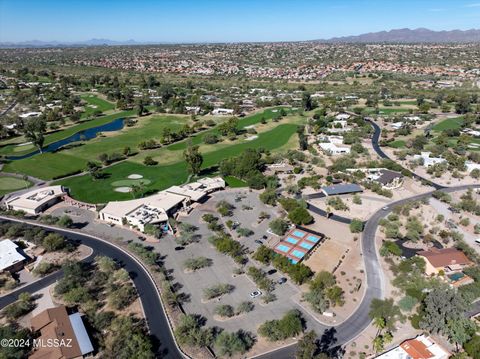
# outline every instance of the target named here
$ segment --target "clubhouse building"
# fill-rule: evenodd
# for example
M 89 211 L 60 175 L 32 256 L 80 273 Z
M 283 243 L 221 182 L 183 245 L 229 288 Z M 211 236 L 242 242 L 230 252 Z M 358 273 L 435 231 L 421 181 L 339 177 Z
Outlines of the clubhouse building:
M 55 186 L 43 187 L 18 195 L 14 196 L 11 198 L 7 199 L 5 204 L 7 209 L 10 210 L 22 211 L 31 215 L 38 215 L 53 205 L 62 200 L 67 193 L 66 189 L 59 185 Z
M 188 213 L 191 209 L 194 203 L 201 202 L 205 200 L 209 193 L 225 188 L 225 181 L 219 177 L 214 178 L 203 178 L 195 182 L 179 186 L 173 186 L 148 197 L 125 201 L 119 201 L 109 202 L 99 213 L 99 218 L 106 222 L 118 225 L 126 225 L 144 232 L 147 225 L 153 225 L 158 226 L 165 232 L 171 231 L 168 221 L 169 217 L 174 217 L 178 212 L 183 211 Z

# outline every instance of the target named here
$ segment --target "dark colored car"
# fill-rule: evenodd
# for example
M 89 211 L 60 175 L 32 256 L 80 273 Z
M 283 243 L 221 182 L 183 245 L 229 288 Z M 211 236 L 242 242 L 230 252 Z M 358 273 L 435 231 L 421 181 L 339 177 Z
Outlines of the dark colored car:
M 283 277 L 281 278 L 277 281 L 278 284 L 282 284 L 286 282 L 287 280 L 287 278 Z
M 253 241 L 256 243 L 261 245 L 264 243 L 262 241 L 257 239 L 258 240 Z
M 277 272 L 277 270 L 276 269 L 272 269 L 268 271 L 267 274 L 270 275 L 271 275 Z
M 176 252 L 177 251 L 184 250 L 184 247 L 182 246 L 178 246 L 174 248 Z

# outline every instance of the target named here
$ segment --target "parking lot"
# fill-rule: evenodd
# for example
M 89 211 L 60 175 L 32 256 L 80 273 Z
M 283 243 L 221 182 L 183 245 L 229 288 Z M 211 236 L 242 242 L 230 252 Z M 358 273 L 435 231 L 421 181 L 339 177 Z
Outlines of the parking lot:
M 239 223 L 239 227 L 251 229 L 255 234 L 247 237 L 239 237 L 234 229 L 229 232 L 252 253 L 261 245 L 256 240 L 268 245 L 276 243 L 281 238 L 267 234 L 268 223 L 278 216 L 277 209 L 263 204 L 258 198 L 258 193 L 242 189 L 232 189 L 214 193 L 205 203 L 199 205 L 187 215 L 179 217 L 178 221 L 188 223 L 197 227 L 198 242 L 189 244 L 181 250 L 175 250 L 180 246 L 172 235 L 163 236 L 158 242 L 143 242 L 144 245 L 150 246 L 161 255 L 165 266 L 170 272 L 173 279 L 172 283 L 177 288 L 179 293 L 186 293 L 190 299 L 183 305 L 187 313 L 203 315 L 207 320 L 207 326 L 218 326 L 228 330 L 248 330 L 255 332 L 258 326 L 268 320 L 281 317 L 289 310 L 297 308 L 303 311 L 308 324 L 314 321 L 300 304 L 302 293 L 299 287 L 288 281 L 282 284 L 277 284 L 273 292 L 278 299 L 265 305 L 261 296 L 252 299 L 249 294 L 258 289 L 256 285 L 246 274 L 234 275 L 234 270 L 239 267 L 231 258 L 218 252 L 207 240 L 213 234 L 201 218 L 204 214 L 209 213 L 219 217 L 222 223 L 231 220 Z M 95 216 L 94 212 L 62 205 L 52 209 L 51 214 L 58 216 L 68 214 L 75 222 L 80 224 L 83 232 L 114 240 L 141 242 L 138 233 L 119 226 L 110 226 L 102 222 L 94 220 Z M 215 308 L 222 304 L 228 304 L 235 308 L 244 301 L 251 301 L 255 306 L 253 311 L 227 319 L 221 319 L 214 315 Z M 236 287 L 231 293 L 209 301 L 203 301 L 203 290 L 214 285 L 227 283 Z M 185 272 L 184 263 L 188 258 L 205 257 L 212 260 L 212 266 L 193 272 Z M 222 217 L 217 214 L 216 204 L 223 199 L 236 206 L 231 217 Z M 263 211 L 270 214 L 271 218 L 258 222 L 258 214 Z M 249 261 L 245 267 L 254 265 L 266 271 L 274 269 Z M 285 275 L 281 273 L 277 272 L 268 276 L 276 282 Z M 267 235 L 267 239 L 262 238 Z
M 181 291 L 190 294 L 191 298 L 185 305 L 186 312 L 200 314 L 207 318 L 207 325 L 218 326 L 230 330 L 245 329 L 255 331 L 257 327 L 265 321 L 274 318 L 279 318 L 294 306 L 293 298 L 299 296 L 299 289 L 290 283 L 277 284 L 274 293 L 278 299 L 268 304 L 263 304 L 260 296 L 252 299 L 249 294 L 258 288 L 246 274 L 234 276 L 234 269 L 239 267 L 231 258 L 218 252 L 208 241 L 208 237 L 213 234 L 208 229 L 206 223 L 201 220 L 202 215 L 206 213 L 216 214 L 215 204 L 222 200 L 226 200 L 235 206 L 232 217 L 224 217 L 224 221 L 228 219 L 239 222 L 240 226 L 253 230 L 255 234 L 249 237 L 238 240 L 252 251 L 260 245 L 254 242 L 265 235 L 268 228 L 269 220 L 264 220 L 261 224 L 257 223 L 258 213 L 265 211 L 275 217 L 275 209 L 266 206 L 258 200 L 258 195 L 244 190 L 228 190 L 213 194 L 211 198 L 204 204 L 194 209 L 188 216 L 180 217 L 179 220 L 196 226 L 200 229 L 196 233 L 200 235 L 199 242 L 187 245 L 183 250 L 174 250 L 177 245 L 173 238 L 167 237 L 161 240 L 157 247 L 160 253 L 166 254 L 165 263 L 166 267 L 173 269 L 174 282 L 179 283 L 182 287 Z M 215 307 L 221 304 L 228 304 L 235 308 L 244 301 L 251 301 L 255 304 L 255 308 L 252 312 L 224 320 L 218 320 L 214 316 Z M 216 299 L 205 302 L 202 298 L 204 289 L 220 283 L 227 283 L 235 286 L 233 292 Z M 185 273 L 183 265 L 186 259 L 201 256 L 209 258 L 213 261 L 212 266 L 193 272 Z M 277 282 L 283 275 L 278 272 L 268 276 Z M 246 196 L 240 201 L 235 202 L 235 196 L 240 193 Z M 253 210 L 242 209 L 242 205 L 251 206 Z M 246 267 L 254 264 L 249 262 Z M 264 270 L 273 269 L 265 267 Z

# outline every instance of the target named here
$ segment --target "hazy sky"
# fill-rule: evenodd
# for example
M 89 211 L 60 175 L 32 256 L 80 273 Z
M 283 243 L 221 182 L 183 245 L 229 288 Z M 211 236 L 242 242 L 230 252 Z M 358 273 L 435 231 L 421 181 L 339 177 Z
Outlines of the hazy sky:
M 216 42 L 306 40 L 348 35 L 407 27 L 411 28 L 424 27 L 435 30 L 480 28 L 480 0 L 276 0 L 80 0 L 0 0 L 0 42 L 11 41 L 40 40 L 79 41 L 94 38 L 117 40 L 134 39 L 138 41 L 177 42 Z

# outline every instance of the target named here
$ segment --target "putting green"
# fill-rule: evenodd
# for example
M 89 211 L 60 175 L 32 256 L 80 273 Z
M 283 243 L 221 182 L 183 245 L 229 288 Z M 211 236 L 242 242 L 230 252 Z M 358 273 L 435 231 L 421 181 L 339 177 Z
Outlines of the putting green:
M 15 190 L 27 188 L 31 186 L 33 184 L 29 181 L 25 181 L 25 180 L 13 177 L 0 177 L 0 195 L 2 195 L 11 192 Z
M 112 182 L 111 185 L 114 187 L 128 187 L 134 185 L 148 185 L 152 182 L 150 180 L 146 179 L 139 179 L 135 180 L 131 179 L 128 179 L 124 180 L 120 180 Z

